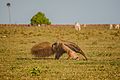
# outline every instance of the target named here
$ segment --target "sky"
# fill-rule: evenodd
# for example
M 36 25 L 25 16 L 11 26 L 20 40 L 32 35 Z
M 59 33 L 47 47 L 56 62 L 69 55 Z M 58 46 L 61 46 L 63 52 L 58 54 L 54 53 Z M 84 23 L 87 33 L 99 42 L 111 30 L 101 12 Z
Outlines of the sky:
M 0 24 L 10 24 L 8 23 L 15 24 L 29 24 L 32 17 L 33 16 L 38 12 L 42 12 L 45 13 L 46 17 L 48 17 L 52 24 L 73 24 L 76 22 L 78 22 L 84 24 L 120 24 L 120 0 L 0 0 Z M 9 10 L 10 8 L 10 13 L 11 19 L 9 23 Z M 10 3 L 11 5 L 9 8 L 6 6 L 7 3 Z

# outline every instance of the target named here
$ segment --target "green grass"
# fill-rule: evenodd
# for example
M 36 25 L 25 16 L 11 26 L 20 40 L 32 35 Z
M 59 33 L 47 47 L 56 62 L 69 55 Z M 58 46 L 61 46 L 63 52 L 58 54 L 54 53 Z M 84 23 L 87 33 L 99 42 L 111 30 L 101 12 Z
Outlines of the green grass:
M 99 26 L 95 28 L 91 26 L 91 27 L 82 28 L 82 30 L 80 31 L 75 31 L 74 28 L 70 27 L 0 27 L 0 80 L 51 80 L 120 80 L 120 30 L 109 30 L 106 28 L 102 27 L 100 28 Z M 66 60 L 67 56 L 65 53 L 63 56 L 59 59 L 61 60 L 54 60 L 54 56 L 49 56 L 51 57 L 41 59 L 39 58 L 35 58 L 35 57 L 31 55 L 30 50 L 32 46 L 36 44 L 44 41 L 48 41 L 52 43 L 59 39 L 61 39 L 74 42 L 80 46 L 81 48 L 86 54 L 88 58 L 88 61 L 80 60 L 81 61 L 71 60 Z M 81 56 L 80 54 L 81 58 L 84 58 Z

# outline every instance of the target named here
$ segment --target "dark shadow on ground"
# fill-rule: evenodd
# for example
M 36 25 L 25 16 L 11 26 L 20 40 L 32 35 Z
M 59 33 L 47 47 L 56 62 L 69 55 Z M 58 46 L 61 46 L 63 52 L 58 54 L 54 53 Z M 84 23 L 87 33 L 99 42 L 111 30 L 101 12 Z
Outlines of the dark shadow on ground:
M 55 60 L 55 58 L 31 58 L 34 60 Z
M 15 58 L 18 60 L 55 60 L 55 58 Z

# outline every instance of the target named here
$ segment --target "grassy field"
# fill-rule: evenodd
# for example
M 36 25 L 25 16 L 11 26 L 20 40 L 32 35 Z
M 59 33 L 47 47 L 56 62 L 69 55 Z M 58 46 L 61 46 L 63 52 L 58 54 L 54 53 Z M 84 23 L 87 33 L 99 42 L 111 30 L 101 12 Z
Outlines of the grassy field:
M 82 27 L 82 30 L 77 32 L 71 27 L 0 27 L 0 80 L 120 80 L 120 30 L 110 30 L 109 31 L 107 27 L 95 27 L 95 28 L 91 26 L 92 27 L 85 27 L 87 28 Z M 43 59 L 39 58 L 35 58 L 30 52 L 31 47 L 36 44 L 44 41 L 48 41 L 52 43 L 60 39 L 62 39 L 68 41 L 74 42 L 80 46 L 83 51 L 84 51 L 88 58 L 88 61 L 80 60 L 81 61 L 71 60 L 66 60 L 67 56 L 65 53 L 63 56 L 59 59 L 61 60 L 54 60 L 54 55 L 47 58 L 43 58 Z M 81 56 L 80 54 L 81 58 L 84 58 Z

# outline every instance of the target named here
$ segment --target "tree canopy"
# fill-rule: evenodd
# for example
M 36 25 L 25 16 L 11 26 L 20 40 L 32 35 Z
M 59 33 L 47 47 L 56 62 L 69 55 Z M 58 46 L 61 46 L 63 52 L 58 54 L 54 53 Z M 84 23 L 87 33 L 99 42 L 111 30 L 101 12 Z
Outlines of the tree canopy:
M 36 25 L 41 24 L 39 25 L 43 24 L 47 24 L 47 25 L 51 24 L 51 23 L 47 17 L 46 17 L 44 13 L 40 12 L 38 12 L 38 13 L 34 15 L 31 19 L 31 25 Z

